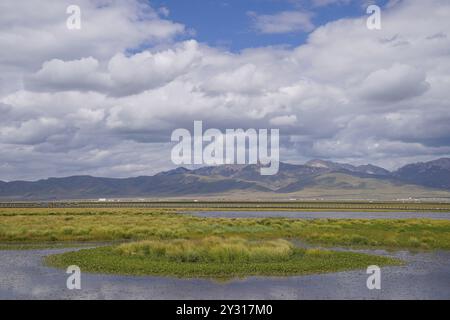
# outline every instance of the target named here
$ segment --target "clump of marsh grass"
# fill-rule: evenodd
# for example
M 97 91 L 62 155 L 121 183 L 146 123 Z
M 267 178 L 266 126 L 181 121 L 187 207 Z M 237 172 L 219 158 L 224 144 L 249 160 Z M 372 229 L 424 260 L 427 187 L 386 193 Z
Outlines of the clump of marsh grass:
M 245 262 L 259 262 L 282 261 L 289 260 L 295 252 L 294 246 L 289 242 L 285 240 L 253 241 L 235 237 L 227 238 L 211 237 L 201 239 L 191 240 L 183 239 L 161 241 L 163 240 L 149 240 L 123 244 L 117 247 L 116 251 L 123 255 L 132 256 L 139 256 L 159 260 L 166 260 L 174 262 L 217 262 L 222 263 Z

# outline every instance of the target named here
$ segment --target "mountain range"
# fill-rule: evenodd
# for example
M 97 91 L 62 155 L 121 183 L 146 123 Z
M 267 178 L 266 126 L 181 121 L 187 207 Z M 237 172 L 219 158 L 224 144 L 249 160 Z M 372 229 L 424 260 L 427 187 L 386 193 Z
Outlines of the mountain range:
M 271 176 L 260 176 L 260 165 L 226 165 L 190 170 L 182 167 L 155 175 L 121 179 L 86 176 L 75 176 L 63 178 L 51 178 L 32 182 L 26 181 L 0 182 L 0 200 L 48 200 L 132 198 L 161 199 L 169 198 L 200 199 L 204 198 L 246 200 L 277 199 L 375 199 L 392 200 L 416 198 L 425 199 L 441 199 L 450 200 L 450 158 L 444 158 L 428 162 L 410 164 L 392 172 L 378 166 L 370 165 L 357 166 L 321 160 L 313 160 L 301 165 L 281 163 L 278 174 Z

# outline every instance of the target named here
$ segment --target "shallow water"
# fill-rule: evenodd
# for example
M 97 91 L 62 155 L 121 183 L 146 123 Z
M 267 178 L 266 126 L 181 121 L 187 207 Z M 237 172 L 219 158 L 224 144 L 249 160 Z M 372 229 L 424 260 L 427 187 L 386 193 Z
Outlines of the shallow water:
M 381 290 L 369 291 L 366 286 L 367 277 L 365 270 L 319 275 L 278 278 L 272 277 L 252 277 L 242 280 L 233 280 L 222 284 L 212 280 L 166 278 L 162 277 L 143 277 L 102 275 L 82 273 L 82 290 L 70 291 L 66 288 L 67 275 L 65 271 L 43 266 L 42 261 L 44 256 L 73 250 L 75 249 L 57 249 L 55 250 L 9 251 L 0 251 L 0 299 L 220 299 L 294 299 L 298 300 L 311 299 L 450 299 L 450 252 L 439 252 L 414 254 L 403 252 L 393 254 L 382 251 L 362 251 L 373 253 L 394 256 L 409 262 L 407 266 L 382 268 Z
M 264 218 L 271 217 L 300 219 L 418 219 L 423 218 L 441 220 L 450 220 L 450 213 L 444 212 L 365 212 L 303 212 L 281 211 L 202 211 L 204 212 L 186 213 L 201 217 L 228 218 Z

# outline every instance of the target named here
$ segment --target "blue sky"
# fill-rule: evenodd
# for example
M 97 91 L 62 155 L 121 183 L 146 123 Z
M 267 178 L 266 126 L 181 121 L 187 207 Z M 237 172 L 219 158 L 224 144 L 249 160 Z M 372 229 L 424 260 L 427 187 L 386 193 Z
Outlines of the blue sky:
M 182 23 L 195 32 L 194 38 L 211 46 L 220 47 L 233 51 L 237 51 L 248 48 L 278 45 L 298 46 L 306 41 L 309 32 L 299 31 L 271 34 L 263 33 L 255 29 L 253 15 L 273 15 L 283 12 L 303 12 L 311 14 L 311 20 L 315 27 L 343 18 L 350 18 L 365 15 L 366 5 L 362 4 L 368 1 L 355 0 L 348 3 L 338 3 L 319 6 L 308 0 L 194 0 L 190 1 L 170 0 L 153 0 L 149 2 L 156 8 L 161 7 L 169 9 L 170 13 L 168 17 L 174 21 Z M 388 1 L 383 0 L 373 2 L 383 7 Z
M 450 93 L 448 89 L 450 81 L 450 0 L 374 0 L 381 8 L 381 30 L 370 30 L 365 23 L 368 0 L 226 0 L 97 0 L 2 0 L 0 15 L 0 160 L 0 180 L 32 180 L 49 177 L 79 175 L 122 177 L 149 175 L 173 168 L 171 136 L 173 130 L 181 128 L 192 130 L 194 121 L 202 120 L 205 128 L 231 129 L 270 128 L 281 130 L 280 157 L 283 162 L 302 163 L 316 158 L 359 165 L 370 163 L 393 169 L 408 163 L 450 156 Z M 82 22 L 80 31 L 67 28 L 67 7 L 76 3 L 80 6 Z M 287 46 L 282 51 L 271 46 Z

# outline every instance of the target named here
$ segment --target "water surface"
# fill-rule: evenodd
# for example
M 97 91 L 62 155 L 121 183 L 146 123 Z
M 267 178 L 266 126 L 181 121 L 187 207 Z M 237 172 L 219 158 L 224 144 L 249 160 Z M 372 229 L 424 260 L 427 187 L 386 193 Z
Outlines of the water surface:
M 203 211 L 191 213 L 187 212 L 186 214 L 193 214 L 200 217 L 229 218 L 279 218 L 306 219 L 419 219 L 423 218 L 441 220 L 450 220 L 450 213 L 444 212 L 303 212 L 281 211 Z
M 187 279 L 179 279 L 167 277 L 146 277 L 106 275 L 82 273 L 82 291 L 69 291 L 66 287 L 67 275 L 65 271 L 47 267 L 42 264 L 42 258 L 48 255 L 68 251 L 75 249 L 57 249 L 51 250 L 16 251 L 0 251 L 0 299 L 213 299 L 217 300 L 238 299 L 293 299 L 297 300 L 314 299 L 450 299 L 450 252 L 440 252 L 413 254 L 405 252 L 390 254 L 383 251 L 363 251 L 377 254 L 390 255 L 407 261 L 409 265 L 401 267 L 387 267 L 382 269 L 382 290 L 369 291 L 366 286 L 367 275 L 364 270 L 318 275 L 279 278 L 275 277 L 252 277 L 241 280 L 237 279 L 226 283 L 219 283 L 213 280 Z

